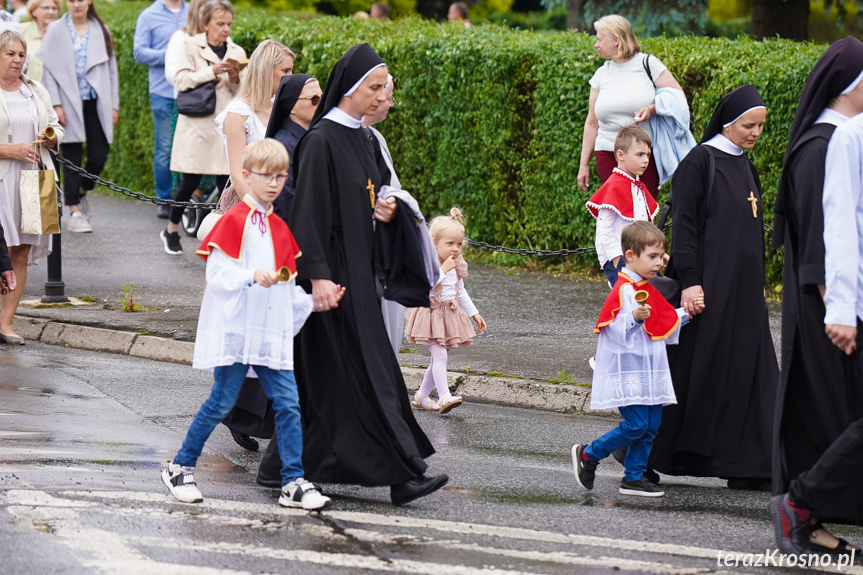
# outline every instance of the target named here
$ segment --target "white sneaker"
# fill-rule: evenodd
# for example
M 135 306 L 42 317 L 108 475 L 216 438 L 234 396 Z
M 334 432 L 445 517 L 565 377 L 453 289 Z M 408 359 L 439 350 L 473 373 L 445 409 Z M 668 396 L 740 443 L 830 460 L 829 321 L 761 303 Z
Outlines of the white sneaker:
M 322 495 L 316 486 L 302 478 L 300 478 L 282 486 L 278 503 L 282 506 L 310 510 L 319 509 L 325 506 L 330 502 L 330 498 Z
M 194 477 L 194 468 L 181 466 L 170 461 L 168 467 L 162 470 L 161 475 L 163 482 L 169 490 L 172 496 L 179 501 L 187 503 L 198 503 L 203 501 L 203 497 L 196 485 Z
M 94 230 L 82 212 L 80 210 L 75 212 L 71 213 L 69 221 L 67 225 L 67 231 L 75 233 L 89 233 Z
M 80 197 L 78 207 L 79 207 L 79 211 L 83 213 L 84 218 L 89 222 L 90 220 L 91 212 L 87 195 Z

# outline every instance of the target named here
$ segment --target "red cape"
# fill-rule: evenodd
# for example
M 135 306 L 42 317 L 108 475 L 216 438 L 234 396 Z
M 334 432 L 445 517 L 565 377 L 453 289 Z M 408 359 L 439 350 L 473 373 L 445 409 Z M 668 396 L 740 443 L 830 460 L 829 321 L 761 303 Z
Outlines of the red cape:
M 251 223 L 252 216 L 256 210 L 250 200 L 245 198 L 227 211 L 217 222 L 198 248 L 196 253 L 206 261 L 210 254 L 213 247 L 217 249 L 234 261 L 241 261 L 246 233 Z M 290 230 L 283 220 L 273 214 L 272 206 L 266 210 L 267 223 L 273 244 L 275 258 L 273 269 L 277 271 L 287 267 L 291 279 L 296 276 L 296 258 L 301 257 L 301 252 Z
M 586 204 L 586 206 L 592 215 L 597 219 L 600 209 L 611 209 L 626 220 L 635 221 L 631 184 L 635 184 L 640 187 L 642 192 L 646 198 L 650 220 L 652 221 L 659 209 L 658 205 L 641 181 L 632 178 L 617 168 L 615 168 L 608 180 L 598 189 Z
M 651 316 L 644 321 L 643 328 L 652 340 L 664 340 L 674 333 L 678 327 L 680 319 L 674 307 L 664 299 L 660 292 L 645 279 L 635 283 L 623 270 L 618 273 L 618 280 L 606 300 L 594 329 L 594 333 L 600 333 L 600 328 L 608 325 L 613 321 L 623 304 L 623 297 L 622 288 L 626 285 L 632 284 L 635 290 L 643 290 L 648 292 L 647 304 L 651 306 Z

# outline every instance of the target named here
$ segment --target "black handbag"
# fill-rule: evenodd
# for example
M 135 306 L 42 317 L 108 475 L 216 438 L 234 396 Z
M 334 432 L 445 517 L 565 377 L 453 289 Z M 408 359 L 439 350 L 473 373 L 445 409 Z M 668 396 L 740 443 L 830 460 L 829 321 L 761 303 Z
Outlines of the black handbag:
M 187 91 L 178 93 L 176 101 L 178 113 L 191 117 L 205 117 L 214 114 L 216 109 L 216 84 L 213 82 L 207 82 Z

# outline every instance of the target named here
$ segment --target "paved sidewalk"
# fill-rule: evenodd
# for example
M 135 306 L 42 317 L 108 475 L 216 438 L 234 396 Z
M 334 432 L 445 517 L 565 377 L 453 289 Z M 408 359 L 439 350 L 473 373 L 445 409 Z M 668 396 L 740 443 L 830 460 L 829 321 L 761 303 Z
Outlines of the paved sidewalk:
M 158 235 L 167 220 L 156 220 L 154 205 L 95 193 L 90 199 L 94 234 L 63 233 L 63 274 L 67 295 L 94 299 L 90 305 L 70 307 L 19 306 L 16 328 L 24 337 L 58 345 L 133 355 L 157 360 L 190 363 L 203 284 L 204 263 L 194 253 L 198 241 L 183 236 L 183 256 L 167 256 Z M 556 277 L 540 273 L 507 271 L 473 264 L 464 284 L 490 328 L 487 334 L 479 334 L 472 346 L 452 351 L 449 357 L 450 381 L 466 399 L 568 412 L 586 411 L 591 373 L 587 360 L 594 354 L 596 342 L 592 329 L 608 289 L 603 283 Z M 417 388 L 428 359 L 427 349 L 404 343 L 399 359 L 411 390 Z M 46 262 L 30 268 L 24 300 L 39 299 L 47 274 Z M 135 313 L 119 311 L 122 286 L 133 284 L 135 301 L 151 309 Z M 771 303 L 771 328 L 778 346 L 779 328 L 779 303 Z

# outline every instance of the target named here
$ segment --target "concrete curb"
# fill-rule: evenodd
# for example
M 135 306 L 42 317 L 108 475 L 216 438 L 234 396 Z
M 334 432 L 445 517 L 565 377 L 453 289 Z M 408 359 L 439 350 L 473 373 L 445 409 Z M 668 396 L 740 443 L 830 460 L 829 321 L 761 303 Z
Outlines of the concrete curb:
M 191 365 L 195 343 L 125 331 L 80 325 L 17 315 L 14 319 L 14 329 L 25 339 L 55 345 L 92 351 L 113 353 L 153 360 Z M 498 376 L 485 374 L 448 372 L 448 379 L 453 393 L 463 395 L 467 401 L 530 408 L 558 412 L 619 417 L 616 410 L 589 410 L 590 387 L 580 385 L 555 384 L 527 378 Z M 401 366 L 408 390 L 413 394 L 419 388 L 426 368 Z

